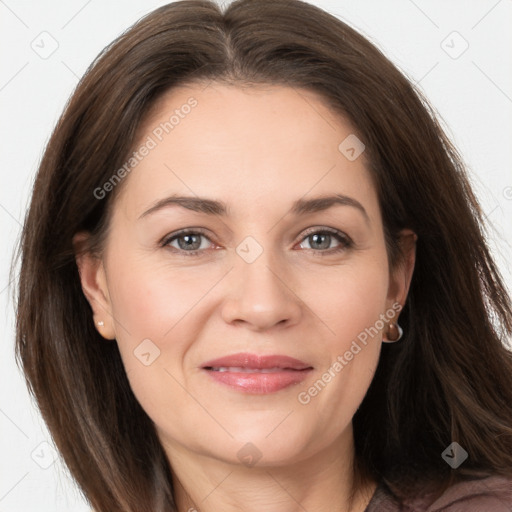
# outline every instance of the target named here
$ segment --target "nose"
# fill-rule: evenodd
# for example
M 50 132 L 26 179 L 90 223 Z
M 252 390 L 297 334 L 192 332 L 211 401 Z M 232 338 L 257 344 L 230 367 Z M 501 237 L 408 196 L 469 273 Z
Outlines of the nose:
M 264 251 L 256 261 L 248 263 L 240 259 L 235 263 L 235 267 L 230 274 L 228 285 L 230 292 L 224 301 L 222 307 L 222 317 L 226 323 L 244 325 L 252 331 L 264 331 L 277 326 L 285 327 L 293 325 L 299 322 L 303 313 L 302 301 L 293 289 L 293 283 L 289 271 L 285 271 L 282 266 L 276 265 L 267 255 L 269 251 Z

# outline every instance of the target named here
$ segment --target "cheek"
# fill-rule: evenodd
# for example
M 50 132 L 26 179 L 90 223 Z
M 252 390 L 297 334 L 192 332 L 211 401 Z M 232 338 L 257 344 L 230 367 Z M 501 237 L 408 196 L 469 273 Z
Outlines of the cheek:
M 389 282 L 386 261 L 379 259 L 370 263 L 360 264 L 340 268 L 338 272 L 331 272 L 323 284 L 311 282 L 304 287 L 310 290 L 308 302 L 322 321 L 325 328 L 325 339 L 331 347 L 342 349 L 366 329 L 374 325 L 385 309 Z
M 364 397 L 372 380 L 380 356 L 382 323 L 381 316 L 385 311 L 388 285 L 387 262 L 379 258 L 371 262 L 341 269 L 334 283 L 325 286 L 309 299 L 321 320 L 322 330 L 326 332 L 321 338 L 321 342 L 327 356 L 324 364 L 311 387 L 300 389 L 299 402 L 312 411 L 328 425 L 333 434 L 343 428 L 351 419 Z
M 196 334 L 197 322 L 193 322 L 195 311 L 194 307 L 212 284 L 207 280 L 190 276 L 185 269 L 172 269 L 158 262 L 146 260 L 142 258 L 123 258 L 118 264 L 110 266 L 109 279 L 110 298 L 116 325 L 116 339 L 131 388 L 140 404 L 154 421 L 175 424 L 180 419 L 171 412 L 175 407 L 182 408 L 186 406 L 186 395 L 180 391 L 180 386 L 176 383 L 184 381 L 181 368 L 183 358 Z
M 180 320 L 186 317 L 211 286 L 211 276 L 203 274 L 184 268 L 170 268 L 164 264 L 152 261 L 146 261 L 140 260 L 126 261 L 112 270 L 111 277 L 114 284 L 111 299 L 114 316 L 120 327 L 120 337 L 126 340 L 127 330 L 130 338 L 137 339 L 151 338 L 158 342 L 168 334 Z
M 170 421 L 166 414 L 171 414 L 173 423 L 181 421 L 169 412 L 169 403 L 180 409 L 187 408 L 189 397 L 181 388 L 179 383 L 185 383 L 187 376 L 185 359 L 200 337 L 208 318 L 212 311 L 208 293 L 226 271 L 220 267 L 215 273 L 211 268 L 171 264 L 164 257 L 144 257 L 118 258 L 119 264 L 109 265 L 109 284 L 111 304 L 116 322 L 116 340 L 132 390 L 147 413 L 154 419 L 159 418 L 163 421 Z M 117 254 L 129 254 L 125 251 Z

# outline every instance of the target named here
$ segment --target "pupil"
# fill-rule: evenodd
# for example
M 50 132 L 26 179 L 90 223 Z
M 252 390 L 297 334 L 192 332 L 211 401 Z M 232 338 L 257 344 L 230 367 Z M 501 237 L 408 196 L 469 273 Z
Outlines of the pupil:
M 324 241 L 331 235 L 323 234 L 315 234 L 314 236 L 313 234 L 314 242 L 314 243 L 318 243 L 319 242 L 321 246 L 322 245 L 321 240 L 319 241 L 319 238 L 324 237 Z M 328 242 L 326 247 L 325 242 L 321 248 L 326 248 L 330 245 L 329 244 Z
M 195 241 L 193 240 L 199 238 L 195 235 L 184 235 L 180 240 L 185 240 L 185 244 L 179 244 L 183 246 L 186 248 L 190 248 L 192 245 L 197 244 L 197 240 Z

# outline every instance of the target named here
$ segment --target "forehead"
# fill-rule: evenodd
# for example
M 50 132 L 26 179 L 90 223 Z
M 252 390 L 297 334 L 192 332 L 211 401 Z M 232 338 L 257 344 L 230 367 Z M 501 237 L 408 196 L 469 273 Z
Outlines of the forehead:
M 287 150 L 302 153 L 313 152 L 321 157 L 323 150 L 331 147 L 343 133 L 353 134 L 355 129 L 348 121 L 328 106 L 325 99 L 316 92 L 298 88 L 276 85 L 237 86 L 210 82 L 191 84 L 172 89 L 163 95 L 148 112 L 139 130 L 139 139 L 150 134 L 159 145 L 169 143 L 176 147 L 183 141 L 190 142 L 190 136 L 196 136 L 196 149 L 200 150 L 219 145 L 246 152 L 250 149 L 272 149 L 286 155 Z
M 175 193 L 222 198 L 228 203 L 243 199 L 245 208 L 267 208 L 276 203 L 291 202 L 302 196 L 336 192 L 353 195 L 371 202 L 377 202 L 370 176 L 367 170 L 364 151 L 354 160 L 354 153 L 346 155 L 347 144 L 359 152 L 363 146 L 357 146 L 359 140 L 351 123 L 330 108 L 321 96 L 311 91 L 283 86 L 240 87 L 211 82 L 207 84 L 192 84 L 172 89 L 166 93 L 154 104 L 141 125 L 131 159 L 132 167 L 123 186 L 123 195 L 131 212 L 138 212 L 154 199 Z

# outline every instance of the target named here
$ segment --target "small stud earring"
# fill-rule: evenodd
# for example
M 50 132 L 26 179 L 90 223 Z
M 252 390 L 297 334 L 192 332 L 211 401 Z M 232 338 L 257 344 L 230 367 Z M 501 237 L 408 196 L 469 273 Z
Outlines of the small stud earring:
M 398 341 L 402 338 L 403 334 L 403 330 L 398 323 L 390 323 L 388 327 L 388 329 L 386 333 L 386 339 L 383 338 L 382 342 L 389 343 L 393 343 Z
M 104 326 L 104 322 L 103 321 L 99 321 L 97 322 L 98 326 Z

